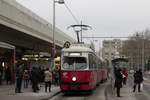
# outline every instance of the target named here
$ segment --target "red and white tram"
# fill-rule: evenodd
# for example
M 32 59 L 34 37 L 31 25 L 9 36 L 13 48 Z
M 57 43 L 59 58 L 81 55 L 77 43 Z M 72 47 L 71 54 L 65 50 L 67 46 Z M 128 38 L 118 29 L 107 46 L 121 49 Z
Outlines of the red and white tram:
M 94 51 L 91 47 L 90 45 L 86 44 L 81 44 L 77 43 L 79 44 L 73 44 L 69 46 L 67 44 L 67 48 L 63 48 L 62 50 L 61 59 L 61 74 L 60 85 L 61 89 L 63 92 L 72 91 L 89 91 L 95 88 L 97 84 L 99 84 L 101 81 L 106 79 L 107 77 L 107 70 L 103 68 L 103 64 L 101 60 L 97 57 Z

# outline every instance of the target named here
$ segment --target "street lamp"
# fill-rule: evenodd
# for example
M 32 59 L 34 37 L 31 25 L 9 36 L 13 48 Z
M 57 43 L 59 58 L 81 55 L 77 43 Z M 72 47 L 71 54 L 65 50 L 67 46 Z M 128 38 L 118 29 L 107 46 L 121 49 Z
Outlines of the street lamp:
M 57 1 L 53 0 L 53 37 L 52 50 L 52 56 L 54 61 L 54 65 L 55 67 L 55 62 L 54 58 L 55 56 L 55 3 L 62 4 L 64 4 L 64 0 L 59 0 Z

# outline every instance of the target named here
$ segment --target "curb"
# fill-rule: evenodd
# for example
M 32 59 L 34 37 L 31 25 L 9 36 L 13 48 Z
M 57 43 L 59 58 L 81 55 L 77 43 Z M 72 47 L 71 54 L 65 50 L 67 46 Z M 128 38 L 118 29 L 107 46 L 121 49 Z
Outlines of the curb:
M 111 84 L 108 84 L 106 88 L 105 89 L 104 93 L 105 97 L 105 100 L 112 100 L 113 97 L 114 99 L 114 93 L 112 92 L 114 92 Z
M 61 90 L 48 97 L 40 99 L 41 100 L 48 100 L 52 98 L 61 93 Z

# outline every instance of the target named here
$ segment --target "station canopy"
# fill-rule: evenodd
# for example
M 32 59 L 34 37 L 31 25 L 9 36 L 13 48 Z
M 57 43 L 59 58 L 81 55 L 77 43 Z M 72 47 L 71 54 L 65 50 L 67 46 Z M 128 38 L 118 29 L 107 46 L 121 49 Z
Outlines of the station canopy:
M 9 44 L 4 42 L 0 42 L 0 48 L 13 49 L 15 49 L 15 46 Z
M 113 59 L 112 62 L 112 63 L 121 62 L 128 62 L 128 59 L 124 58 L 115 58 L 117 59 Z

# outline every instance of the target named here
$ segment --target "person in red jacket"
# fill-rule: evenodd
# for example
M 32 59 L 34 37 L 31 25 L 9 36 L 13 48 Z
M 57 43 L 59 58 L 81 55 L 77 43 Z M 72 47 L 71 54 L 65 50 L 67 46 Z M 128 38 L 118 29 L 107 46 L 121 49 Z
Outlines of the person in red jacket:
M 126 85 L 127 81 L 128 74 L 128 70 L 126 69 L 124 69 L 123 72 L 123 84 Z

